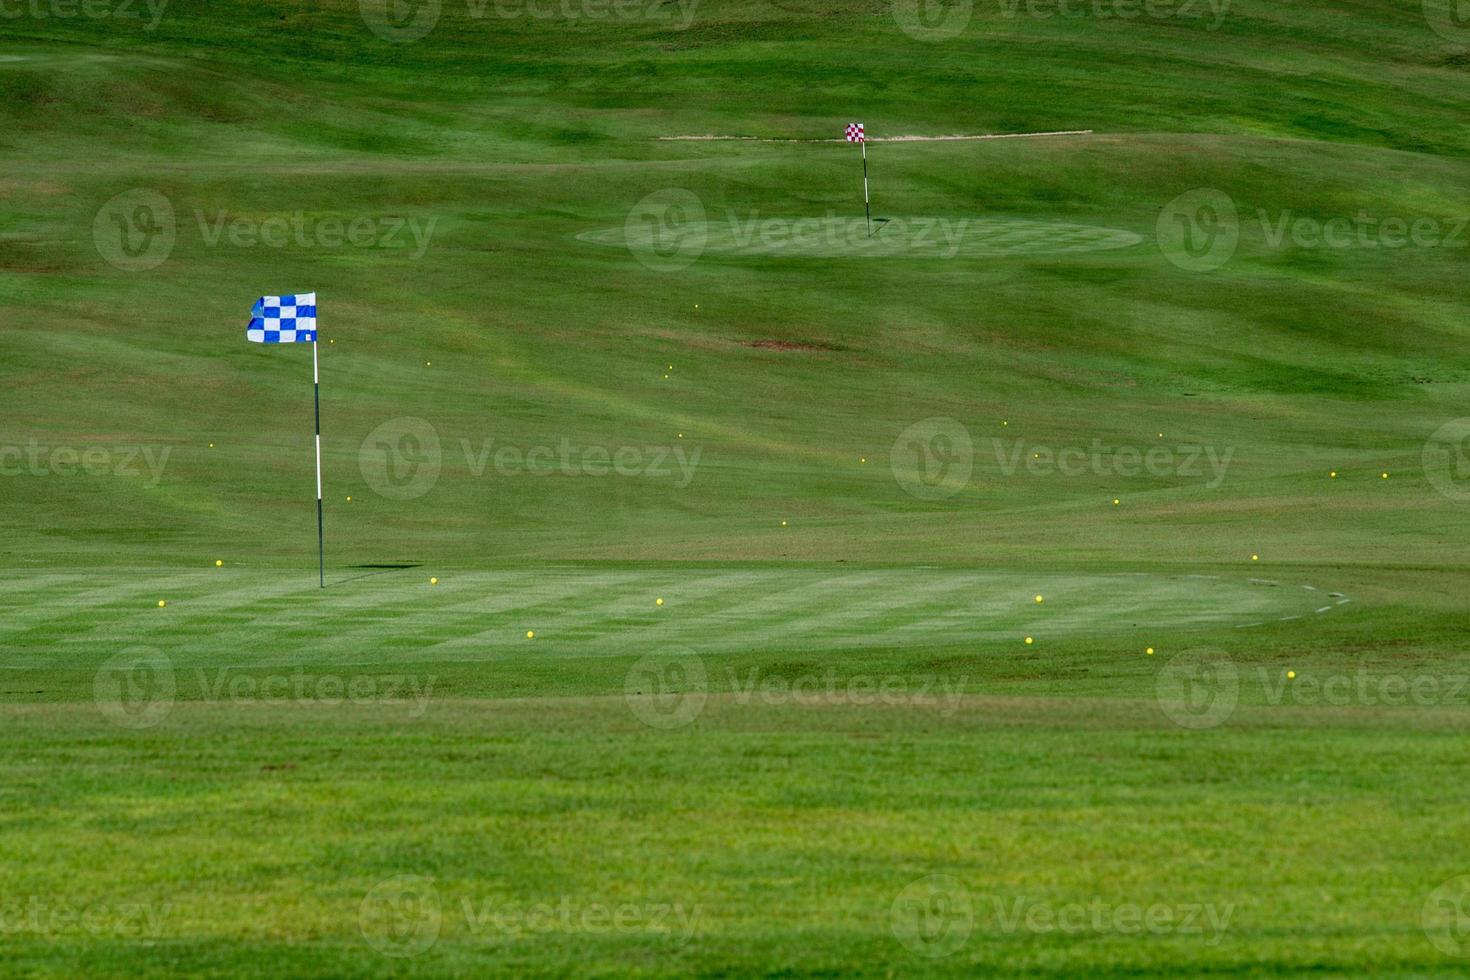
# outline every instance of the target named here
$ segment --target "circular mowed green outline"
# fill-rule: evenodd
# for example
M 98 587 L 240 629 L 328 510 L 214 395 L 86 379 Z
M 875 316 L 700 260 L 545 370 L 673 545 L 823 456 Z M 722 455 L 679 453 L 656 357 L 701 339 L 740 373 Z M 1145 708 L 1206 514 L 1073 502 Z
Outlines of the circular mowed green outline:
M 580 241 L 616 247 L 653 258 L 677 255 L 689 261 L 702 255 L 811 257 L 894 257 L 947 258 L 1080 253 L 1128 248 L 1143 242 L 1141 235 L 1126 230 L 1062 222 L 1012 218 L 949 218 L 916 216 L 875 219 L 871 238 L 864 219 L 829 215 L 817 217 L 763 218 L 686 221 L 667 227 L 631 222 L 623 226 L 585 231 L 576 236 Z

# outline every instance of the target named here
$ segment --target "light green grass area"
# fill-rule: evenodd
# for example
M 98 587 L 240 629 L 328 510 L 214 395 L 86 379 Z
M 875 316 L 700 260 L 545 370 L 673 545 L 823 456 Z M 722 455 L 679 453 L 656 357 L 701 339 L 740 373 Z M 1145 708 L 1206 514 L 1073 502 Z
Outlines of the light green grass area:
M 1454 911 L 1470 908 L 1470 652 L 1466 643 L 1470 482 L 1469 129 L 1469 33 L 1437 2 L 1188 5 L 894 4 L 865 0 L 554 5 L 200 0 L 76 7 L 42 0 L 0 8 L 0 966 L 5 975 L 418 976 L 1460 976 L 1470 953 Z M 312 290 L 320 306 L 327 589 L 317 588 L 310 350 L 246 344 L 243 325 L 257 295 Z M 874 138 L 1092 130 L 1085 135 L 868 145 L 875 234 L 867 236 L 858 148 L 836 141 L 855 120 Z

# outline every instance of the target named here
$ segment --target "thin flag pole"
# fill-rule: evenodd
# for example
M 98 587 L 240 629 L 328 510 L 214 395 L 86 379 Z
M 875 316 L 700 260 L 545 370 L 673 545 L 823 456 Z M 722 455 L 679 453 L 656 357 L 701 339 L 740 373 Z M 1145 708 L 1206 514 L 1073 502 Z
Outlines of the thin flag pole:
M 861 142 L 862 150 L 863 172 L 865 207 L 865 218 L 867 225 L 867 236 L 871 238 L 871 222 L 869 198 L 869 192 L 868 175 L 866 163 L 866 140 L 865 135 Z
M 317 342 L 313 333 L 313 365 L 314 387 L 317 509 L 319 540 L 319 580 L 321 589 L 325 587 L 324 570 L 324 528 L 320 426 L 319 366 Z

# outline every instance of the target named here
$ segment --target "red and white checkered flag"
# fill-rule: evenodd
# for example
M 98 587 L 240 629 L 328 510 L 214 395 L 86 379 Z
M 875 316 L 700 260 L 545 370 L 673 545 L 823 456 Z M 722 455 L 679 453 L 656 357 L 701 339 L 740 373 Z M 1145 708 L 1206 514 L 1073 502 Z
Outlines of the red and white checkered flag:
M 851 142 L 865 142 L 864 124 L 860 123 L 850 123 L 846 128 L 846 141 Z

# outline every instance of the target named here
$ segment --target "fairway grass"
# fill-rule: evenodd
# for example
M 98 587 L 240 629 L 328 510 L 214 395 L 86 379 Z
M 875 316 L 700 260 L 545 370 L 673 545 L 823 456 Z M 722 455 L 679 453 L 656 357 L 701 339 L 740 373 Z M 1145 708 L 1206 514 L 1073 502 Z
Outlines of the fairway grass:
M 704 0 L 593 18 L 591 1 L 531 10 L 512 4 L 180 0 L 103 16 L 42 1 L 0 9 L 0 934 L 0 976 L 129 976 L 1463 976 L 1470 954 L 1470 648 L 1466 648 L 1470 401 L 1465 52 L 1470 40 L 1437 4 L 1067 5 Z M 327 588 L 318 588 L 311 352 L 245 343 L 244 320 L 258 295 L 318 293 Z M 1091 130 L 1055 139 L 876 141 L 867 151 L 874 225 L 868 237 L 859 148 L 835 140 L 858 120 L 876 137 Z

